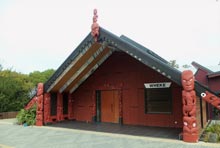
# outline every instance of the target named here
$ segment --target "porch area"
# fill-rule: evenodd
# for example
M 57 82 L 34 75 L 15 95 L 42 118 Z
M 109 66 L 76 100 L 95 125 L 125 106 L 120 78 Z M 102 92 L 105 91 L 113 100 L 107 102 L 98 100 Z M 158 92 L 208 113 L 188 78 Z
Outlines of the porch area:
M 46 126 L 55 127 L 69 128 L 72 129 L 83 130 L 99 132 L 113 133 L 118 134 L 131 135 L 136 136 L 151 137 L 158 138 L 175 139 L 179 139 L 179 135 L 182 131 L 182 128 L 177 128 L 159 127 L 139 126 L 127 125 L 123 125 L 111 123 L 90 123 L 75 121 L 63 121 L 61 122 L 53 123 L 52 125 L 48 125 Z

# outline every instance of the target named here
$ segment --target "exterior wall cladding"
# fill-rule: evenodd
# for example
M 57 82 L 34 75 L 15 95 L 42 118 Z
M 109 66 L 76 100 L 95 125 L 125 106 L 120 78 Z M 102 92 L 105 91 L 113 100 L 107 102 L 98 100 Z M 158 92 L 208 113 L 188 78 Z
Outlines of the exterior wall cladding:
M 171 127 L 182 127 L 182 92 L 182 88 L 173 82 L 172 82 L 171 86 L 172 90 L 172 113 L 168 114 L 149 114 L 145 113 L 144 85 L 144 83 L 169 82 L 171 81 L 159 73 L 146 66 L 140 62 L 125 53 L 121 52 L 115 52 L 83 83 L 72 95 L 74 102 L 73 110 L 74 114 L 74 118 L 79 121 L 92 121 L 92 116 L 94 111 L 93 106 L 96 102 L 95 103 L 96 98 L 95 94 L 96 90 L 115 90 L 120 89 L 122 93 L 122 112 L 123 124 L 138 125 L 150 126 Z
M 202 84 L 207 86 L 208 85 L 207 74 L 209 73 L 203 70 L 199 69 L 198 70 L 195 75 L 195 79 L 199 82 L 202 83 Z
M 209 83 L 208 81 L 209 84 L 208 84 L 211 90 L 218 92 L 220 91 L 220 85 L 219 87 L 220 81 L 220 76 L 212 78 L 210 78 L 208 79 Z

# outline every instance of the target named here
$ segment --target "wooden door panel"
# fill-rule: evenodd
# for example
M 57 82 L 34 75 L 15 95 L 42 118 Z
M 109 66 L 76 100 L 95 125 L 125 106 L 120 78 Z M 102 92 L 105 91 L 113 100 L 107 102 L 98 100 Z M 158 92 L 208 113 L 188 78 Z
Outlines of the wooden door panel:
M 113 117 L 114 117 L 113 110 L 113 104 L 112 95 L 111 91 L 103 91 L 101 94 L 101 121 L 104 122 L 111 122 Z
M 118 91 L 114 91 L 113 90 L 109 91 L 102 91 L 101 94 L 101 121 L 104 122 L 118 123 L 119 113 L 119 106 Z

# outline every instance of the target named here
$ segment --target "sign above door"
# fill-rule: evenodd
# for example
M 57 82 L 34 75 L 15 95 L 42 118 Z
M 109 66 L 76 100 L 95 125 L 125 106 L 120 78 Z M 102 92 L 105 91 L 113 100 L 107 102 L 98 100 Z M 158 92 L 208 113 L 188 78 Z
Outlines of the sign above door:
M 171 86 L 171 82 L 162 82 L 158 83 L 144 83 L 145 88 L 169 88 Z

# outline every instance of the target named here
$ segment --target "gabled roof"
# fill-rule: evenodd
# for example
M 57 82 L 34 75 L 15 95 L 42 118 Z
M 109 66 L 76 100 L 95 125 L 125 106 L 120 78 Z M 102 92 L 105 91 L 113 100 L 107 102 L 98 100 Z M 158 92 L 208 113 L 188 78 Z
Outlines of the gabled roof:
M 194 61 L 191 63 L 196 69 L 201 69 L 206 72 L 208 73 L 212 73 L 214 72 L 209 69 L 205 67 Z
M 59 91 L 60 93 L 65 92 L 71 93 L 75 91 L 97 68 L 115 51 L 119 50 L 126 53 L 159 73 L 160 73 L 172 81 L 176 83 L 181 86 L 181 72 L 175 68 L 171 67 L 167 61 L 152 51 L 124 36 L 123 35 L 119 37 L 111 33 L 103 28 L 99 28 L 99 36 L 97 42 L 95 42 L 90 32 L 87 36 L 80 44 L 70 55 L 45 84 L 44 89 L 45 92 L 55 92 Z M 196 91 L 199 95 L 209 89 L 197 82 L 196 81 L 195 86 Z
M 212 78 L 220 76 L 220 71 L 214 72 L 211 70 L 205 67 L 194 61 L 191 63 L 195 68 L 199 69 L 203 69 L 202 70 L 208 73 L 207 76 L 208 78 Z
M 215 72 L 208 74 L 208 78 L 212 78 L 220 76 L 220 71 L 216 71 L 218 72 Z

